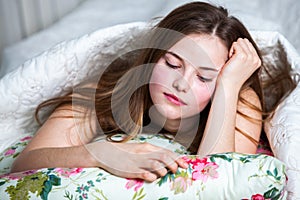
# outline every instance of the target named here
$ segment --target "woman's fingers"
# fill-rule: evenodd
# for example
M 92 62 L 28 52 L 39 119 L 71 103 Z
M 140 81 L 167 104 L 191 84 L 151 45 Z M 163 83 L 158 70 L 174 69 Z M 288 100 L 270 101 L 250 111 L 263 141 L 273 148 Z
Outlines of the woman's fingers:
M 187 168 L 187 163 L 175 153 L 167 149 L 160 147 L 147 143 L 140 144 L 134 143 L 119 143 L 103 142 L 101 143 L 93 143 L 89 145 L 89 151 L 96 157 L 98 162 L 98 166 L 118 176 L 128 178 L 139 178 L 151 182 L 155 180 L 160 177 L 165 176 L 170 170 L 173 174 L 177 172 L 178 167 Z M 117 157 L 117 160 L 111 158 L 113 157 Z M 104 152 L 108 152 L 109 149 L 109 154 Z
M 180 167 L 185 169 L 188 168 L 189 164 L 181 157 L 178 157 L 176 161 L 176 162 L 179 166 Z
M 251 44 L 248 39 L 245 39 L 239 38 L 237 41 L 239 45 L 240 45 L 244 52 L 249 53 L 247 54 L 251 53 L 252 54 L 251 48 L 252 48 L 250 44 Z
M 260 57 L 259 57 L 257 52 L 252 43 L 247 39 L 245 39 L 239 38 L 237 41 L 233 42 L 228 54 L 229 58 L 228 60 L 222 69 L 218 80 L 222 80 L 223 84 L 227 84 L 232 85 L 235 87 L 240 87 L 254 72 L 256 70 L 260 67 L 261 63 Z
M 188 165 L 185 160 L 181 158 L 178 154 L 174 153 L 174 152 L 167 149 L 156 146 L 148 143 L 144 143 L 142 148 L 144 152 L 148 152 L 148 160 L 156 160 L 164 164 L 164 166 L 170 170 L 174 173 L 177 171 L 178 166 L 182 168 L 186 168 L 189 166 Z M 142 155 L 143 156 L 146 154 Z
M 131 169 L 136 172 L 132 172 L 116 171 L 111 171 L 113 174 L 121 177 L 128 178 L 136 179 L 136 178 L 144 180 L 147 182 L 152 182 L 156 180 L 156 179 L 160 177 L 155 173 L 145 169 L 135 168 Z
M 241 45 L 241 44 L 242 43 L 237 41 L 233 43 L 231 48 L 230 53 L 232 55 L 228 55 L 230 56 L 229 62 L 227 63 L 231 63 L 238 62 L 242 61 L 246 59 L 247 54 Z
M 172 173 L 176 173 L 178 167 L 184 168 L 184 169 L 188 167 L 188 163 L 177 154 L 171 151 L 167 150 L 162 150 L 164 151 L 160 153 L 155 156 L 155 160 L 156 159 L 164 164 L 165 167 L 169 169 Z
M 157 160 L 152 160 L 148 161 L 148 168 L 146 165 L 145 170 L 151 171 L 150 172 L 155 174 L 159 177 L 165 176 L 168 172 L 168 171 L 165 164 L 164 163 Z
M 247 39 L 245 39 L 245 43 L 246 43 L 249 50 L 252 54 L 253 63 L 256 64 L 256 68 L 260 67 L 261 66 L 261 62 L 260 57 L 259 57 L 257 52 L 252 43 Z
M 256 70 L 261 64 L 261 61 L 256 50 L 253 45 L 247 38 L 243 39 L 239 38 L 238 41 L 239 44 L 243 50 L 246 54 L 249 61 L 253 63 Z
M 188 165 L 185 160 L 181 158 L 175 153 L 169 150 L 160 147 L 154 146 L 155 147 L 148 146 L 151 144 L 146 144 L 145 147 L 154 151 L 155 152 L 151 151 L 146 154 L 145 155 L 145 151 L 142 155 L 137 155 L 141 158 L 142 156 L 144 160 L 145 161 L 140 163 L 140 168 L 147 171 L 151 174 L 155 174 L 156 178 L 164 176 L 170 171 L 173 173 L 177 173 L 178 167 L 186 168 L 189 166 Z M 139 176 L 143 176 L 145 175 L 141 175 Z M 148 181 L 151 179 L 147 179 Z
M 153 173 L 146 170 L 142 171 L 144 172 L 141 172 L 137 178 L 139 178 L 145 180 L 147 182 L 151 182 L 155 181 L 158 177 L 157 175 Z

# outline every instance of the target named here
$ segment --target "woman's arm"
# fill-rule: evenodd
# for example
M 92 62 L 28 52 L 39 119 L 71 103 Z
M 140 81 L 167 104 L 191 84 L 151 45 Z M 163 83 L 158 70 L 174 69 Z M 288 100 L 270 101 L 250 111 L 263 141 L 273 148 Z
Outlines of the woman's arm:
M 93 158 L 83 145 L 79 146 L 65 147 L 56 147 L 46 148 L 48 147 L 37 149 L 29 150 L 21 153 L 17 158 L 13 164 L 11 171 L 12 173 L 16 172 L 29 170 L 34 169 L 46 168 L 61 167 L 65 168 L 86 167 L 96 167 L 96 163 Z
M 14 172 L 47 167 L 88 167 L 95 166 L 95 163 L 92 158 L 85 149 L 84 145 L 91 141 L 94 137 L 92 131 L 88 131 L 90 127 L 81 128 L 72 116 L 81 114 L 78 112 L 73 112 L 69 105 L 59 108 L 53 112 L 49 118 L 37 132 L 31 141 L 17 158 L 13 164 L 11 171 Z M 87 158 L 85 159 L 77 159 L 79 158 Z
M 201 143 L 198 152 L 199 156 L 203 156 L 214 153 L 229 152 L 235 152 L 235 137 L 234 137 L 236 118 L 236 114 L 238 98 L 238 91 L 233 88 L 227 88 L 221 82 L 217 87 L 215 91 L 205 129 Z
M 100 167 L 108 171 L 117 176 L 129 178 L 140 178 L 149 181 L 153 181 L 159 177 L 163 176 L 167 173 L 169 168 L 174 173 L 177 171 L 178 167 L 187 168 L 187 163 L 175 153 L 163 148 L 146 143 L 137 144 L 131 143 L 115 143 L 106 141 L 98 142 L 91 142 L 94 136 L 90 131 L 90 124 L 81 124 L 75 123 L 74 113 L 70 108 L 56 110 L 38 131 L 36 135 L 14 162 L 11 171 L 15 172 L 33 169 L 59 167 L 69 168 L 78 167 Z
M 235 134 L 235 148 L 236 152 L 247 153 L 255 154 L 257 149 L 257 142 L 259 141 L 262 129 L 262 116 L 261 112 L 253 109 L 241 101 L 239 101 L 237 107 L 238 111 L 239 111 L 247 116 L 252 119 L 248 119 L 242 116 L 241 114 L 237 113 L 236 120 L 236 127 L 252 138 L 252 140 L 255 140 L 256 142 L 252 141 L 236 129 Z M 248 102 L 249 103 L 258 108 L 261 109 L 261 104 L 259 98 L 255 92 L 252 88 L 249 88 L 241 92 L 240 96 L 247 100 Z
M 211 107 L 206 126 L 201 144 L 197 153 L 202 156 L 213 153 L 241 151 L 248 151 L 253 152 L 253 149 L 241 149 L 239 146 L 236 150 L 237 143 L 240 146 L 241 141 L 242 143 L 246 139 L 238 137 L 238 141 L 236 144 L 235 129 L 236 125 L 242 130 L 250 131 L 253 135 L 259 135 L 260 129 L 258 134 L 259 125 L 248 123 L 241 119 L 242 116 L 237 116 L 238 105 L 241 106 L 239 102 L 239 92 L 243 84 L 261 64 L 260 60 L 252 44 L 246 39 L 238 39 L 238 41 L 234 42 L 229 53 L 229 60 L 222 69 L 218 78 L 214 95 L 212 101 Z M 252 98 L 253 102 L 257 105 L 257 96 Z M 247 127 L 239 127 L 239 126 L 244 124 Z M 247 114 L 250 109 L 243 113 Z

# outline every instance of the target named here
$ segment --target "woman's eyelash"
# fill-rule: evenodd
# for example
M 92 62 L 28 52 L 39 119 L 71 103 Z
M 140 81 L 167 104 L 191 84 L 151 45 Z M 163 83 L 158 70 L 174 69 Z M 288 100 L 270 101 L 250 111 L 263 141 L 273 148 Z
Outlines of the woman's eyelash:
M 167 66 L 173 69 L 176 69 L 182 67 L 180 66 L 174 65 L 170 63 L 166 58 L 165 61 L 165 62 Z M 200 81 L 205 82 L 211 82 L 212 80 L 213 79 L 206 78 L 200 75 L 197 76 Z
M 213 79 L 204 78 L 203 76 L 199 76 L 198 74 L 198 79 L 203 82 L 211 82 L 212 80 Z
M 172 68 L 174 69 L 179 68 L 180 68 L 180 66 L 174 65 L 169 62 L 166 60 L 165 61 L 166 65 L 167 65 Z

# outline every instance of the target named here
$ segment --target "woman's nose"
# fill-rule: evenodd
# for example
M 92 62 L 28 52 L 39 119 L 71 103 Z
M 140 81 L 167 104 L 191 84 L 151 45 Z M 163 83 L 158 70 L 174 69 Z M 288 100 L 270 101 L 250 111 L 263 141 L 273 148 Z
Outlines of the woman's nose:
M 181 77 L 173 81 L 173 85 L 172 85 L 177 91 L 182 92 L 187 92 L 190 88 L 190 84 L 183 75 L 182 77 L 181 75 Z

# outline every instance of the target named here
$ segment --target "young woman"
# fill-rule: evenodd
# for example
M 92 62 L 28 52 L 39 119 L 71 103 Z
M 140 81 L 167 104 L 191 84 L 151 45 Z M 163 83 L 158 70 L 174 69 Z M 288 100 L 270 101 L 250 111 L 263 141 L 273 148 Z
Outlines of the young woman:
M 272 112 L 280 101 L 293 87 L 288 70 L 281 72 L 281 81 L 277 81 L 278 86 L 288 83 L 290 87 L 285 87 L 270 107 L 264 100 L 264 86 L 260 78 L 261 71 L 269 71 L 262 63 L 260 53 L 249 33 L 239 20 L 234 17 L 228 15 L 226 9 L 201 2 L 193 2 L 177 8 L 160 21 L 153 29 L 148 40 L 149 48 L 131 52 L 113 62 L 96 83 L 86 83 L 68 95 L 49 100 L 41 104 L 37 110 L 37 114 L 43 107 L 54 106 L 53 112 L 37 132 L 35 136 L 13 164 L 12 172 L 49 167 L 100 167 L 118 176 L 129 178 L 140 178 L 148 181 L 152 181 L 166 174 L 168 170 L 175 172 L 178 167 L 186 168 L 188 164 L 176 154 L 166 149 L 149 144 L 139 144 L 125 142 L 135 137 L 139 133 L 160 133 L 174 135 L 175 139 L 187 147 L 192 153 L 196 153 L 202 156 L 213 153 L 232 152 L 255 153 L 262 129 L 262 122 L 266 115 Z M 124 133 L 123 141 L 113 141 L 110 136 L 116 133 Z M 93 140 L 102 133 L 109 134 L 106 141 L 98 142 Z M 276 77 L 270 77 L 269 82 L 275 81 Z

